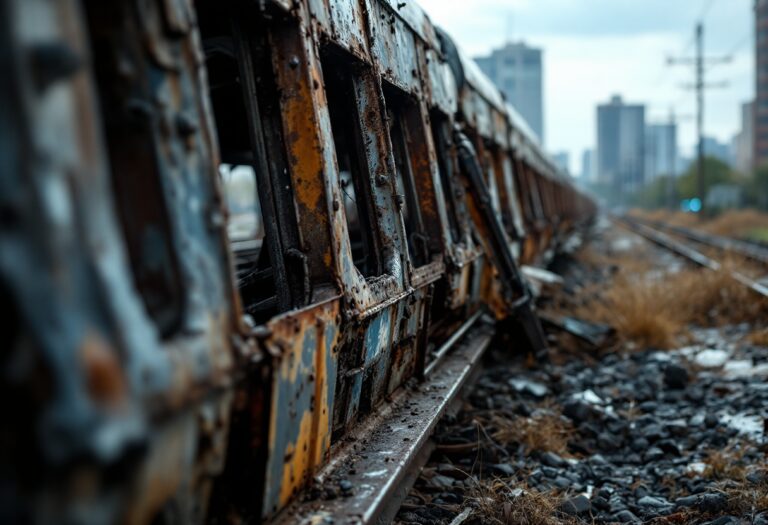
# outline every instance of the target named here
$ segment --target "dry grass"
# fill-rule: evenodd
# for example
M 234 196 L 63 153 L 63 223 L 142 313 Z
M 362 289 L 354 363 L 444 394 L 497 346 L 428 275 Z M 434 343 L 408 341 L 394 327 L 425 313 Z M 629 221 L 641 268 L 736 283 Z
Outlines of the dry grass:
M 724 449 L 712 450 L 708 452 L 707 457 L 702 461 L 707 465 L 704 473 L 704 477 L 717 480 L 743 480 L 745 473 L 745 466 L 742 459 L 744 454 L 744 448 L 736 445 L 730 445 Z
M 514 443 L 520 444 L 528 455 L 534 452 L 553 452 L 563 456 L 568 456 L 568 442 L 574 431 L 570 422 L 556 414 L 542 412 L 529 417 L 509 418 L 505 416 L 496 415 L 492 416 L 491 425 L 495 430 L 490 434 L 493 439 L 505 446 Z
M 558 510 L 562 502 L 562 497 L 555 492 L 542 492 L 529 488 L 524 484 L 510 485 L 501 480 L 496 479 L 489 481 L 482 481 L 468 493 L 467 498 L 474 510 L 473 515 L 480 523 L 492 525 L 552 525 L 577 523 L 574 519 L 560 514 Z
M 723 489 L 728 497 L 728 509 L 731 513 L 745 517 L 750 516 L 752 517 L 759 512 L 768 510 L 768 478 L 764 477 L 762 483 L 753 483 L 743 480 L 735 484 L 731 484 Z M 764 472 L 768 472 L 768 463 L 756 469 Z
M 687 269 L 674 273 L 652 273 L 653 266 L 647 255 L 641 251 L 618 255 L 584 254 L 583 259 L 594 265 L 612 264 L 617 268 L 617 273 L 610 279 L 579 294 L 586 299 L 576 304 L 558 305 L 556 309 L 589 321 L 608 324 L 615 328 L 620 339 L 634 342 L 640 347 L 673 348 L 690 324 L 719 325 L 743 322 L 760 322 L 768 313 L 768 301 L 763 300 L 731 277 L 730 273 L 738 263 L 724 263 L 723 270 Z
M 757 346 L 768 347 L 768 328 L 763 329 L 759 329 L 752 332 L 748 337 L 750 343 Z
M 701 228 L 710 233 L 717 235 L 739 237 L 747 235 L 751 230 L 768 227 L 768 214 L 750 209 L 744 210 L 737 210 L 726 212 L 702 224 Z
M 651 210 L 633 209 L 629 211 L 628 215 L 651 221 L 658 221 L 682 227 L 697 227 L 703 223 L 702 218 L 695 214 L 678 211 L 660 210 Z
M 667 499 L 670 501 L 674 501 L 675 499 L 689 495 L 688 490 L 678 482 L 676 476 L 666 475 L 661 478 L 660 484 L 667 490 Z

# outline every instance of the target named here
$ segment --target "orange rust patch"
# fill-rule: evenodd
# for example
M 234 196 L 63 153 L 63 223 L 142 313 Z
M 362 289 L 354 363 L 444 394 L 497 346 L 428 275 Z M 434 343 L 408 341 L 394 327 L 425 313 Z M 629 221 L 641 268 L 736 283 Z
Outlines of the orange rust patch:
M 119 363 L 116 358 L 114 349 L 98 334 L 91 332 L 85 338 L 81 348 L 81 355 L 86 377 L 87 390 L 92 398 L 101 403 L 114 404 L 124 397 L 126 390 L 126 384 Z

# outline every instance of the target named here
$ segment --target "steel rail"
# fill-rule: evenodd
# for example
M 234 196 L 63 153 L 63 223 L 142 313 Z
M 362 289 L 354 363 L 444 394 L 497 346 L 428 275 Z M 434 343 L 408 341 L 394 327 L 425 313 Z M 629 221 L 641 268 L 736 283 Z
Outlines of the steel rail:
M 627 216 L 615 216 L 613 221 L 627 226 L 630 230 L 656 244 L 700 266 L 716 271 L 724 269 L 721 263 L 705 255 L 686 244 L 676 240 L 657 229 Z M 768 287 L 737 271 L 728 272 L 732 278 L 761 296 L 768 298 Z
M 473 381 L 479 371 L 481 358 L 494 336 L 494 325 L 489 322 L 477 322 L 462 338 L 451 352 L 444 355 L 424 381 L 400 389 L 389 402 L 384 404 L 353 430 L 332 453 L 332 457 L 326 466 L 314 477 L 314 484 L 269 522 L 273 525 L 330 523 L 343 524 L 362 524 L 387 523 L 392 520 L 433 449 L 431 435 L 438 421 L 451 407 L 464 387 Z
M 656 229 L 666 231 L 702 245 L 710 247 L 726 252 L 734 253 L 759 263 L 768 265 L 768 248 L 760 245 L 737 239 L 700 232 L 695 230 L 678 226 L 672 225 L 659 221 L 651 221 L 640 219 L 633 217 L 632 220 L 649 226 Z

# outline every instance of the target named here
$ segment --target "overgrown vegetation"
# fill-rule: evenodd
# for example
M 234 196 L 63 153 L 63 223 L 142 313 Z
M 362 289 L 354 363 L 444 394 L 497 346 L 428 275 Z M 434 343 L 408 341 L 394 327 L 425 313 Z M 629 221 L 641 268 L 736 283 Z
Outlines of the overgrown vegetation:
M 574 431 L 571 423 L 558 413 L 541 411 L 528 417 L 521 417 L 511 418 L 499 415 L 494 415 L 491 420 L 491 424 L 494 430 L 491 436 L 496 441 L 505 446 L 514 443 L 520 444 L 527 454 L 535 452 L 554 452 L 561 456 L 568 456 L 568 442 Z
M 694 268 L 685 268 L 675 272 L 660 272 L 654 269 L 654 263 L 636 250 L 626 254 L 596 254 L 588 249 L 579 256 L 583 263 L 598 267 L 611 267 L 615 271 L 607 280 L 580 292 L 576 298 L 564 304 L 557 305 L 555 309 L 588 321 L 607 324 L 615 328 L 621 342 L 633 342 L 640 347 L 666 349 L 678 346 L 691 325 L 719 326 L 743 322 L 762 323 L 768 314 L 768 301 L 762 300 L 750 290 L 732 278 L 731 273 L 737 263 L 725 263 L 722 271 Z
M 736 480 L 743 480 L 746 471 L 743 459 L 745 450 L 743 443 L 733 443 L 724 448 L 709 450 L 704 460 L 706 467 L 704 474 L 705 477 L 718 480 L 723 480 L 727 479 Z
M 480 481 L 475 488 L 471 490 L 468 496 L 468 500 L 483 524 L 498 525 L 556 525 L 578 523 L 574 519 L 559 512 L 563 499 L 557 492 L 541 492 L 530 488 L 522 483 L 511 485 L 500 479 L 494 479 L 489 481 Z
M 764 465 L 756 472 L 762 472 L 762 480 L 756 483 L 748 480 L 743 480 L 733 483 L 726 484 L 723 489 L 728 498 L 728 508 L 730 512 L 738 515 L 754 517 L 758 513 L 768 509 L 768 465 Z

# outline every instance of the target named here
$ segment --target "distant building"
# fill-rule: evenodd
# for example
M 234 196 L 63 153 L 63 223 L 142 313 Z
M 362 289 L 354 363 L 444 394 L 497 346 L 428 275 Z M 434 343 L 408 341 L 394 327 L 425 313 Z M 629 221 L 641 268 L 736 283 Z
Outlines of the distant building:
M 756 78 L 754 110 L 753 155 L 753 166 L 759 166 L 768 163 L 768 0 L 755 0 L 755 36 Z
M 712 137 L 705 137 L 703 139 L 703 143 L 704 155 L 707 156 L 716 158 L 729 166 L 733 166 L 733 160 L 731 156 L 731 148 L 727 144 L 719 142 L 718 140 Z
M 743 205 L 743 195 L 742 188 L 736 185 L 730 184 L 718 184 L 712 186 L 708 192 L 705 201 L 706 208 L 710 210 L 715 209 L 729 209 L 738 208 Z
M 754 102 L 741 104 L 741 126 L 740 131 L 733 137 L 731 148 L 731 156 L 733 160 L 735 168 L 742 173 L 750 173 L 753 166 L 753 147 L 754 125 Z
M 678 154 L 677 149 L 677 126 L 673 123 L 665 124 L 651 124 L 646 126 L 645 141 L 645 182 L 647 183 L 661 176 L 678 175 L 677 158 Z
M 595 161 L 594 157 L 595 153 L 593 149 L 585 149 L 582 154 L 581 175 L 582 181 L 587 182 L 594 182 L 596 177 Z
M 610 185 L 614 195 L 620 199 L 625 194 L 643 185 L 645 175 L 644 160 L 645 126 L 645 107 L 641 105 L 632 105 L 624 104 L 620 96 L 614 96 L 608 104 L 599 105 L 597 109 L 597 183 Z
M 529 47 L 523 43 L 508 43 L 503 47 L 492 51 L 489 56 L 474 59 L 482 70 L 498 87 L 505 95 L 508 101 L 524 118 L 543 144 L 544 140 L 543 107 L 543 94 L 542 50 L 535 48 Z
M 570 156 L 568 152 L 558 152 L 551 155 L 554 162 L 559 168 L 565 172 L 570 174 Z

